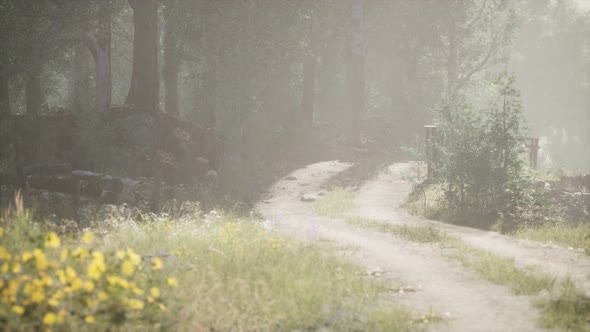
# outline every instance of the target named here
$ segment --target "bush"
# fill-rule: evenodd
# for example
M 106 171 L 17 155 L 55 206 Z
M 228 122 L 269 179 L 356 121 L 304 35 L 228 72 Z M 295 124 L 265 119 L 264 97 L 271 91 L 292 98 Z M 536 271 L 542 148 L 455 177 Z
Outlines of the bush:
M 497 91 L 495 98 L 489 108 L 480 112 L 476 111 L 469 103 L 464 100 L 440 113 L 439 140 L 434 147 L 436 159 L 432 160 L 437 170 L 433 180 L 444 188 L 443 204 L 458 222 L 480 227 L 488 227 L 498 221 L 504 226 L 511 227 L 541 202 L 541 198 L 533 188 L 533 179 L 522 156 L 526 152 L 527 136 L 519 93 L 514 87 L 514 78 L 504 73 L 493 84 Z

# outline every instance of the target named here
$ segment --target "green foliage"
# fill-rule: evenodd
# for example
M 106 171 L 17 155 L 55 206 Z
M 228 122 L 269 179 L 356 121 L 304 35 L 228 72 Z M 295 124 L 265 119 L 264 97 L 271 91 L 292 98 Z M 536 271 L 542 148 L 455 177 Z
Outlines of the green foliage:
M 538 199 L 532 188 L 532 178 L 523 159 L 527 139 L 519 93 L 515 88 L 514 77 L 502 73 L 494 83 L 497 93 L 489 109 L 479 112 L 465 101 L 442 112 L 439 136 L 440 140 L 435 144 L 435 157 L 433 161 L 436 171 L 434 181 L 442 185 L 445 190 L 442 202 L 458 222 L 487 227 L 498 221 L 509 227 L 519 221 L 526 214 L 526 210 L 534 206 Z M 476 222 L 470 221 L 474 216 L 476 220 L 485 220 Z

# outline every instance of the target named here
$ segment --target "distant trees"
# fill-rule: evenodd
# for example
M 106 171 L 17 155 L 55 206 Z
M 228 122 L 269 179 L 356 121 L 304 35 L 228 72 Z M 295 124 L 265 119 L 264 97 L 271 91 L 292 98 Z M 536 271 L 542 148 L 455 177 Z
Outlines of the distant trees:
M 164 36 L 163 41 L 164 45 L 163 74 L 165 93 L 165 110 L 169 115 L 179 116 L 179 94 L 178 85 L 180 65 L 180 41 L 178 35 L 178 29 L 177 25 L 178 19 L 174 8 L 177 0 L 167 0 L 163 2 L 164 4 Z
M 365 0 L 354 0 L 351 10 L 351 23 L 349 39 L 349 49 L 350 65 L 349 74 L 351 103 L 352 113 L 351 120 L 350 137 L 352 142 L 360 142 L 361 131 L 360 127 L 365 106 L 365 57 L 366 47 L 365 16 Z
M 468 1 L 445 1 L 440 3 L 442 14 L 436 24 L 437 30 L 441 37 L 440 41 L 441 45 L 440 51 L 443 58 L 444 67 L 446 78 L 446 85 L 445 98 L 449 106 L 450 111 L 459 94 L 463 93 L 475 75 L 500 63 L 505 62 L 509 59 L 507 46 L 511 45 L 517 22 L 510 0 L 493 1 L 489 0 L 470 0 Z

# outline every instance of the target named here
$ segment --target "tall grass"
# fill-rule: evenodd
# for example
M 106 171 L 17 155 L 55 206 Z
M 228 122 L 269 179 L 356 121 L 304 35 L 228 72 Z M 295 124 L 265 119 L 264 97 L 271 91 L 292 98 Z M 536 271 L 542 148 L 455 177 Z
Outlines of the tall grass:
M 557 223 L 553 224 L 547 224 L 534 227 L 521 228 L 512 235 L 518 238 L 535 241 L 547 244 L 552 244 L 577 249 L 584 249 L 587 255 L 590 255 L 590 223 L 573 224 L 571 223 Z

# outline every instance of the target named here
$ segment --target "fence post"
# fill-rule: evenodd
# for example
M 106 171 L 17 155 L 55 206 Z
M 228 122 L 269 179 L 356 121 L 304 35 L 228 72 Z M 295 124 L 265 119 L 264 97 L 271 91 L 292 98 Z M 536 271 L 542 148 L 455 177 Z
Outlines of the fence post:
M 434 143 L 436 142 L 437 130 L 437 125 L 424 125 L 425 133 L 425 147 L 427 167 L 427 178 L 430 180 L 434 173 L 433 166 L 433 161 L 435 157 L 434 154 Z
M 533 169 L 537 168 L 538 153 L 539 147 L 539 139 L 537 138 L 529 138 L 529 158 L 530 164 Z

